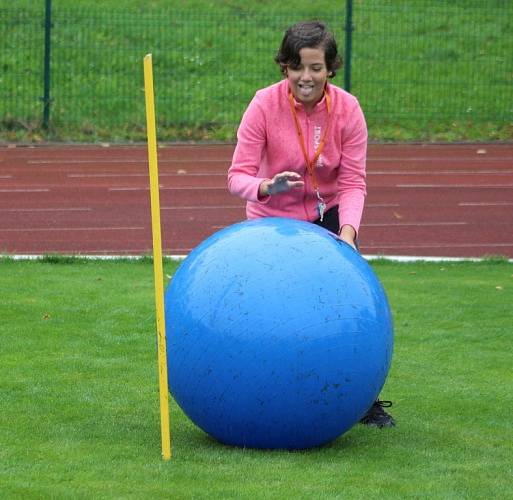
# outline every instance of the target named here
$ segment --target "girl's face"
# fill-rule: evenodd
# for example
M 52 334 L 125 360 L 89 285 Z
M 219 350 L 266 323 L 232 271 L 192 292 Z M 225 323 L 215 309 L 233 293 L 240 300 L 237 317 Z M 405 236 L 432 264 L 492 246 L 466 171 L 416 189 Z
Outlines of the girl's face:
M 288 65 L 286 69 L 286 74 L 292 93 L 296 100 L 302 103 L 307 111 L 312 111 L 316 104 L 322 99 L 325 85 L 329 74 L 325 60 L 325 51 L 321 48 L 303 48 L 299 50 L 300 59 L 300 63 L 297 67 L 293 65 Z

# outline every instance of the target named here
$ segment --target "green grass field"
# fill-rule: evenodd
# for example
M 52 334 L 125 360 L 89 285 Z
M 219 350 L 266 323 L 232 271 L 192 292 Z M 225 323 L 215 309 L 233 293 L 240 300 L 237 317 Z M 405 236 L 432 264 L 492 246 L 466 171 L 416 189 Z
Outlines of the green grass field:
M 399 426 L 388 430 L 367 429 L 359 425 L 326 447 L 300 452 L 243 450 L 220 445 L 190 423 L 173 403 L 171 407 L 173 459 L 166 463 L 161 461 L 152 261 L 92 261 L 58 258 L 35 261 L 16 261 L 0 258 L 0 378 L 1 396 L 0 497 L 5 498 L 274 498 L 278 499 L 385 498 L 512 498 L 511 471 L 513 451 L 511 436 L 512 381 L 513 264 L 500 260 L 477 263 L 395 263 L 375 260 L 372 264 L 387 290 L 394 315 L 396 335 L 393 367 L 381 396 L 394 401 L 393 414 Z M 176 264 L 166 260 L 164 268 L 166 276 L 173 274 Z
M 142 72 L 142 57 L 149 52 L 153 52 L 159 140 L 233 140 L 241 115 L 256 90 L 282 78 L 273 60 L 285 28 L 297 20 L 320 17 L 327 21 L 339 40 L 340 52 L 344 52 L 345 2 L 270 1 L 248 2 L 241 0 L 208 1 L 110 0 L 100 3 L 87 0 L 61 0 L 53 2 L 52 60 L 50 131 L 41 130 L 43 83 L 43 2 L 0 0 L 0 49 L 3 69 L 0 79 L 0 131 L 4 140 L 135 141 L 146 140 Z M 513 136 L 513 79 L 511 5 L 502 1 L 461 0 L 440 4 L 418 0 L 406 4 L 397 0 L 354 1 L 352 91 L 360 100 L 367 117 L 371 140 L 511 140 Z M 343 86 L 343 70 L 335 78 L 334 83 Z

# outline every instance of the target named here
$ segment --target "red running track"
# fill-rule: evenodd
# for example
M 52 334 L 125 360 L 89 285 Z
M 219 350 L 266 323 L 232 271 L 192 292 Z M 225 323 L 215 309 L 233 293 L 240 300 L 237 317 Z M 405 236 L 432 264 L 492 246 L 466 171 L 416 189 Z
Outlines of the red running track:
M 360 234 L 362 254 L 370 255 L 399 256 L 478 257 L 486 255 L 503 255 L 513 259 L 513 145 L 370 145 L 368 161 L 368 195 Z M 151 227 L 146 146 L 64 146 L 0 147 L 0 252 L 10 254 L 43 254 L 47 253 L 137 255 L 151 253 Z M 159 148 L 160 191 L 163 250 L 166 255 L 185 254 L 216 230 L 245 218 L 244 203 L 227 192 L 226 175 L 234 145 L 164 145 Z

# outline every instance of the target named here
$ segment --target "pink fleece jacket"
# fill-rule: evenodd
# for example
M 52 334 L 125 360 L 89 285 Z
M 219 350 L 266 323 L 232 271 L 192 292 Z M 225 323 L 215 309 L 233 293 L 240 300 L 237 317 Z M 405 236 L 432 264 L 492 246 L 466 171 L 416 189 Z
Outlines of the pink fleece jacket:
M 288 96 L 289 82 L 285 79 L 277 83 L 258 91 L 245 112 L 237 133 L 237 143 L 228 175 L 228 186 L 231 193 L 247 200 L 246 210 L 248 219 L 264 217 L 287 217 L 314 222 L 318 217 L 317 198 L 306 167 L 290 107 Z M 365 172 L 366 166 L 367 130 L 364 116 L 356 98 L 338 87 L 328 84 L 327 90 L 331 98 L 331 123 L 324 149 L 316 165 L 316 176 L 320 191 L 328 209 L 338 204 L 340 225 L 349 224 L 358 232 L 361 220 L 366 192 Z M 324 97 L 308 115 L 301 103 L 295 102 L 297 116 L 301 125 L 310 159 L 313 155 L 327 124 L 327 109 Z M 258 188 L 263 179 L 270 178 L 281 171 L 294 171 L 300 174 L 305 184 L 303 188 L 258 199 Z

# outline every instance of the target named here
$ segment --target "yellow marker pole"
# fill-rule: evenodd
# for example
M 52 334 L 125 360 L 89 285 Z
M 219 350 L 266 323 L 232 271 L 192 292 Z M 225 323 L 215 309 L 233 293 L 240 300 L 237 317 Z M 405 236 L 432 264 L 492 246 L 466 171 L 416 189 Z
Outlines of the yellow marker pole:
M 144 58 L 144 74 L 147 129 L 150 187 L 153 246 L 154 274 L 157 332 L 159 384 L 161 427 L 162 455 L 164 460 L 169 460 L 171 456 L 171 448 L 169 418 L 169 397 L 167 371 L 166 336 L 165 327 L 164 298 L 161 233 L 158 171 L 154 100 L 153 85 L 152 54 L 147 54 Z

